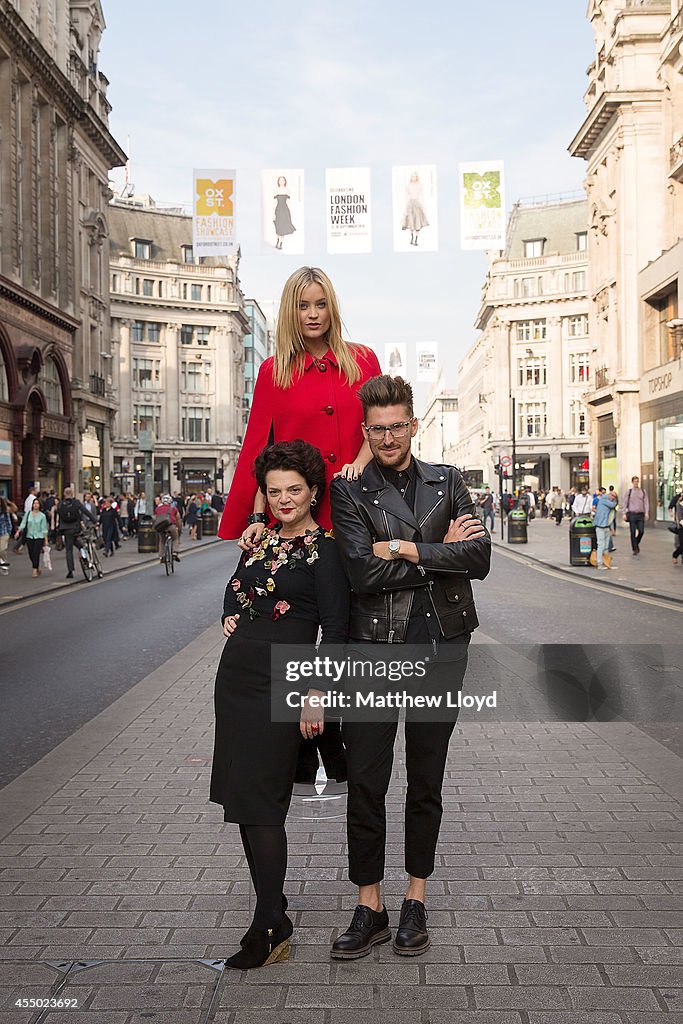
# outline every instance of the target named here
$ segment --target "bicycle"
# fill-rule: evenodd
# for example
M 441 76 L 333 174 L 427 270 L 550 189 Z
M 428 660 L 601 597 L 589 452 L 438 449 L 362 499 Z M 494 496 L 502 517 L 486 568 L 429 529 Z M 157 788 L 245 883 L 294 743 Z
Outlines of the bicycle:
M 170 532 L 168 529 L 165 533 L 163 551 L 161 560 L 165 567 L 165 571 L 167 576 L 174 573 L 173 539 Z
M 104 575 L 97 551 L 96 542 L 97 532 L 95 528 L 91 527 L 82 531 L 78 545 L 79 555 L 79 561 L 85 578 L 88 582 L 92 582 L 96 577 L 101 579 Z

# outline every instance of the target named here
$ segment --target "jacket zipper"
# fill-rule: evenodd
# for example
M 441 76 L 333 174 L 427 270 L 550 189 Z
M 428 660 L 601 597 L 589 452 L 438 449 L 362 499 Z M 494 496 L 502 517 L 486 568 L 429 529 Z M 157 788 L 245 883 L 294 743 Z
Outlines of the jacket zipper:
M 445 633 L 433 599 L 432 590 L 433 586 L 433 582 L 431 579 L 428 584 L 428 593 L 430 602 L 437 622 L 439 627 L 440 633 L 445 636 Z
M 432 514 L 435 510 L 442 503 L 443 499 L 440 499 L 429 511 L 425 517 L 420 521 L 419 520 L 418 526 L 421 528 L 427 520 Z
M 393 595 L 391 591 L 389 591 L 388 596 L 388 642 L 392 644 L 395 633 L 393 626 Z M 387 514 L 385 510 L 382 510 L 386 533 L 389 539 L 393 539 L 389 526 Z

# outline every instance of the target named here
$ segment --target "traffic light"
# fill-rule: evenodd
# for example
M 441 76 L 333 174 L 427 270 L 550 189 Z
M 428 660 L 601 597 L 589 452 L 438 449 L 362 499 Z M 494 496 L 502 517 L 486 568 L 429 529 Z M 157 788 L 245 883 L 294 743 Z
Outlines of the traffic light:
M 173 465 L 173 471 L 176 478 L 179 479 L 181 478 L 182 470 L 182 465 L 180 461 L 176 461 Z

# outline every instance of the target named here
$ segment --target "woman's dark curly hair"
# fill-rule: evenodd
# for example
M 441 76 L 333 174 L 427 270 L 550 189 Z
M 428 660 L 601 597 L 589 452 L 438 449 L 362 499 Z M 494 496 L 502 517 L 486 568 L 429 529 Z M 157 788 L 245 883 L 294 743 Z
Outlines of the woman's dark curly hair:
M 303 477 L 310 488 L 317 487 L 316 500 L 319 505 L 325 489 L 325 465 L 319 450 L 312 445 L 300 439 L 292 441 L 275 443 L 264 448 L 255 460 L 254 469 L 259 488 L 264 495 L 266 494 L 266 474 L 273 470 L 294 470 Z

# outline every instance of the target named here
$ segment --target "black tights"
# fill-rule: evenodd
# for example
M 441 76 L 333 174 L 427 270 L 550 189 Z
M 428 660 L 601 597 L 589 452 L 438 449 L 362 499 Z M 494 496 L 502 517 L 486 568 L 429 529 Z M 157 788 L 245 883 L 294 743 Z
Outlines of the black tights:
M 282 897 L 287 865 L 287 843 L 284 825 L 255 826 L 251 825 L 240 825 L 239 829 L 257 899 L 253 922 L 254 927 L 261 930 L 279 925 L 283 917 Z

